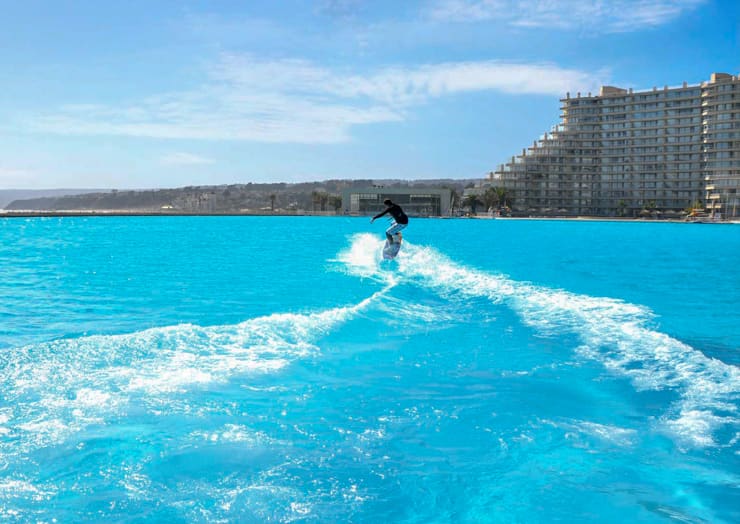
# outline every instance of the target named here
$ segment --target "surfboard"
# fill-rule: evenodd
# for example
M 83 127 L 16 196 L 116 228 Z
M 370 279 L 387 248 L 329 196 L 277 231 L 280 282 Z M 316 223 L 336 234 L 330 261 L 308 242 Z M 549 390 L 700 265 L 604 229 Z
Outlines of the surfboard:
M 386 240 L 382 253 L 384 259 L 389 260 L 394 259 L 398 254 L 400 250 L 402 241 L 398 236 L 397 240 L 392 243 Z

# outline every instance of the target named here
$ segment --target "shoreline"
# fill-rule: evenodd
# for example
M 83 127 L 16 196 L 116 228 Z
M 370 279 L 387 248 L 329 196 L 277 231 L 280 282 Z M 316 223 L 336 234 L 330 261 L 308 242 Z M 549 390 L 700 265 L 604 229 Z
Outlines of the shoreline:
M 250 211 L 212 212 L 164 211 L 108 210 L 70 210 L 48 211 L 26 210 L 0 210 L 0 218 L 54 218 L 77 217 L 166 217 L 189 216 L 280 216 L 291 217 L 307 216 L 328 217 L 362 217 L 366 215 L 353 215 L 330 212 L 288 212 L 284 211 L 268 212 L 258 210 Z M 690 220 L 678 218 L 616 217 L 584 216 L 569 217 L 563 216 L 493 217 L 481 214 L 476 216 L 447 216 L 413 217 L 417 219 L 422 218 L 455 219 L 470 220 L 511 220 L 515 221 L 524 220 L 551 221 L 600 221 L 634 223 L 731 224 L 740 224 L 740 220 L 714 220 L 708 219 Z

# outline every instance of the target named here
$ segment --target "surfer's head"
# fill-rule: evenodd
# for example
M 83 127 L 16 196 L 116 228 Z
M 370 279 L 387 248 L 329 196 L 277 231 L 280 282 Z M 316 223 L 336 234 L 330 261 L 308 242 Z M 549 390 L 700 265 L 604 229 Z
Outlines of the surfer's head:
M 383 203 L 387 206 L 389 207 L 393 205 L 393 202 L 389 199 L 385 199 Z

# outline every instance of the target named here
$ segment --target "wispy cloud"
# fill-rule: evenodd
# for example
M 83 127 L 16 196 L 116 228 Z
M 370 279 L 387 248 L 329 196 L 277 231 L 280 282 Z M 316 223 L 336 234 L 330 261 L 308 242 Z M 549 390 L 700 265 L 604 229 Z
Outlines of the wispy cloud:
M 179 165 L 183 166 L 192 165 L 198 165 L 213 164 L 214 160 L 197 155 L 185 152 L 174 152 L 165 155 L 160 158 L 160 163 L 163 165 Z
M 707 0 L 496 0 L 436 0 L 430 6 L 427 12 L 428 17 L 438 21 L 455 22 L 475 22 L 495 20 L 502 21 L 514 26 L 555 28 L 564 30 L 583 29 L 595 32 L 626 32 L 663 25 L 703 4 Z
M 197 89 L 154 96 L 128 105 L 114 106 L 90 104 L 63 106 L 58 112 L 38 117 L 31 123 L 37 131 L 66 134 L 119 135 L 177 139 L 241 140 L 267 142 L 334 143 L 349 140 L 352 126 L 402 121 L 413 108 L 439 97 L 479 91 L 532 94 L 561 95 L 568 91 L 595 89 L 604 79 L 605 74 L 592 74 L 551 64 L 530 64 L 489 61 L 443 63 L 404 68 L 391 67 L 364 74 L 329 69 L 305 60 L 289 59 L 267 61 L 250 56 L 227 54 L 208 71 L 208 81 Z

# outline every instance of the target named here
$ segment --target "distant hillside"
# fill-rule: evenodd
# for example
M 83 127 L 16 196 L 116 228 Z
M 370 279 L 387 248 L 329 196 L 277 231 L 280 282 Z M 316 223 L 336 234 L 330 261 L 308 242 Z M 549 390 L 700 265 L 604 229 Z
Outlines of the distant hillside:
M 4 207 L 8 210 L 54 211 L 71 210 L 89 211 L 94 210 L 160 211 L 209 213 L 251 211 L 269 209 L 274 205 L 275 210 L 296 211 L 319 211 L 339 209 L 341 205 L 341 191 L 346 188 L 380 185 L 387 187 L 448 187 L 462 193 L 463 189 L 480 180 L 422 180 L 412 181 L 390 180 L 331 180 L 327 181 L 291 184 L 284 183 L 266 184 L 241 184 L 214 186 L 194 186 L 172 189 L 140 190 L 114 190 L 71 195 L 47 196 L 14 200 Z
M 44 189 L 40 190 L 30 189 L 0 189 L 0 209 L 3 209 L 8 204 L 16 200 L 34 199 L 52 197 L 59 197 L 69 195 L 74 195 L 86 193 L 97 192 L 103 193 L 110 190 L 98 189 Z

